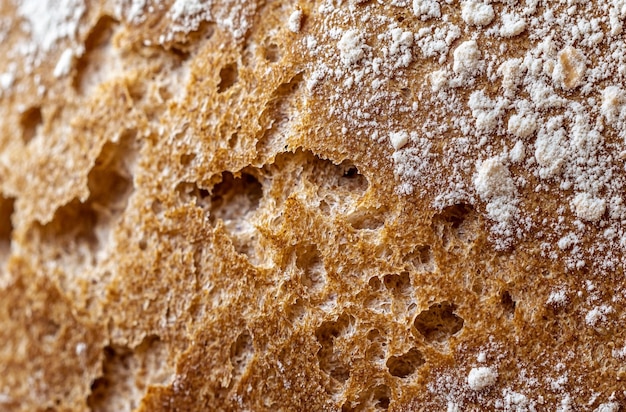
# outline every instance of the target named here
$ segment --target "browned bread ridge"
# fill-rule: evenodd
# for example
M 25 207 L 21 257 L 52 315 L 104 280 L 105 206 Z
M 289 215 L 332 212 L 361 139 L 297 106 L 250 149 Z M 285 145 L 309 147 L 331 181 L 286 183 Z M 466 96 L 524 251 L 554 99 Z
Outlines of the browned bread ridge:
M 624 0 L 324 0 L 320 1 L 202 0 L 8 0 L 0 2 L 0 397 L 0 411 L 358 411 L 621 411 L 626 407 L 626 203 L 626 53 Z

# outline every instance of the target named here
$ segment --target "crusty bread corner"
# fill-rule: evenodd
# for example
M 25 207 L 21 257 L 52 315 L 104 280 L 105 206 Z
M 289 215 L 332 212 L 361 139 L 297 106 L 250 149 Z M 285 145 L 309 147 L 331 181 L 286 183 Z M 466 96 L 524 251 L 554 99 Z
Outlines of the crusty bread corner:
M 163 0 L 14 0 L 0 2 L 0 260 L 0 411 L 376 410 L 471 411 L 619 411 L 626 407 L 625 261 L 624 144 L 626 125 L 624 1 L 328 0 L 314 2 Z

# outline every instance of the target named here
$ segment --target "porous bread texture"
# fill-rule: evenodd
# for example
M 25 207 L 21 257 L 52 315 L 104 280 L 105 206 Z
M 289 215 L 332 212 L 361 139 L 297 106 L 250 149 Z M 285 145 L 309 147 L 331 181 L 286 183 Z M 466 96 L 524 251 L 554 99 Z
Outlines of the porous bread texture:
M 624 70 L 615 67 L 626 49 L 619 37 L 626 11 L 623 0 L 591 2 L 500 2 L 424 0 L 287 2 L 171 0 L 13 0 L 0 3 L 0 134 L 0 409 L 9 411 L 372 410 L 620 411 L 626 404 L 626 357 L 623 214 L 619 192 L 623 180 Z M 549 32 L 560 19 L 581 19 L 579 24 Z M 603 77 L 591 69 L 602 62 Z

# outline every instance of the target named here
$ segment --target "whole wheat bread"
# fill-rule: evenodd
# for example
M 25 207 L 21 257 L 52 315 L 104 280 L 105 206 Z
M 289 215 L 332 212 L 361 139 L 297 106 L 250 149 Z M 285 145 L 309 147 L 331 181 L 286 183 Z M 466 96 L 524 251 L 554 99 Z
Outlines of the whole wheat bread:
M 429 411 L 619 411 L 626 406 L 625 264 L 626 260 L 626 85 L 625 0 L 528 0 L 327 0 L 310 2 L 243 0 L 9 0 L 0 2 L 0 260 L 0 411 L 188 411 L 199 410 L 302 411 L 402 410 Z

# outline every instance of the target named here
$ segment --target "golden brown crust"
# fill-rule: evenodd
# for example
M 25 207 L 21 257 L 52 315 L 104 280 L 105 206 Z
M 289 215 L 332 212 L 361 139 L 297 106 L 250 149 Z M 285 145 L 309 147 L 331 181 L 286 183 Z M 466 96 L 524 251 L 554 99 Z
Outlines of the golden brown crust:
M 150 1 L 17 0 L 0 3 L 0 35 L 6 62 L 0 62 L 0 342 L 0 410 L 394 410 L 617 411 L 626 406 L 623 263 L 626 255 L 621 200 L 626 95 L 620 90 L 626 71 L 619 68 L 626 50 L 618 29 L 626 14 L 623 0 L 600 1 L 597 9 L 580 2 L 499 2 L 426 0 L 289 2 L 231 1 Z

